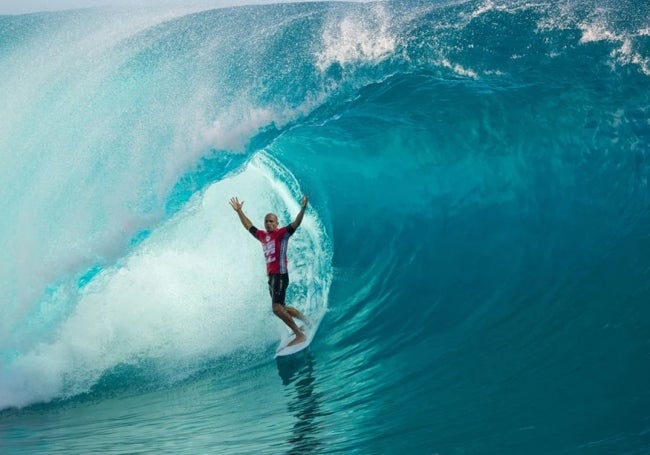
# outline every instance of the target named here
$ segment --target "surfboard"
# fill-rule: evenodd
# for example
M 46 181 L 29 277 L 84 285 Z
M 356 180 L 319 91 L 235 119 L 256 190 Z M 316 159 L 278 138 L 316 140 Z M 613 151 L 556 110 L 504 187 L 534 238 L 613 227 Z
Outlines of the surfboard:
M 306 325 L 301 327 L 300 328 L 306 336 L 306 340 L 300 343 L 289 346 L 288 345 L 296 336 L 292 333 L 287 336 L 282 338 L 279 344 L 274 357 L 285 356 L 291 355 L 301 351 L 308 347 L 313 339 L 316 331 L 316 328 L 310 325 Z

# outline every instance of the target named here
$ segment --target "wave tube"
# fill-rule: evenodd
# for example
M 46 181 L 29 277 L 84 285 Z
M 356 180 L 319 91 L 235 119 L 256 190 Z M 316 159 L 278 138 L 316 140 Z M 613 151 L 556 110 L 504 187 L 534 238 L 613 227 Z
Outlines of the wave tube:
M 269 210 L 276 211 L 281 222 L 287 224 L 298 211 L 299 185 L 281 164 L 262 153 L 255 156 L 241 172 L 214 184 L 189 202 L 187 208 L 165 223 L 139 244 L 118 265 L 101 271 L 79 291 L 79 299 L 71 315 L 60 326 L 51 328 L 46 341 L 37 341 L 32 348 L 8 361 L 0 375 L 0 408 L 18 407 L 33 403 L 68 397 L 89 391 L 106 372 L 125 365 L 147 370 L 147 376 L 173 382 L 180 380 L 202 368 L 205 363 L 232 353 L 244 351 L 259 355 L 277 341 L 281 324 L 272 314 L 266 283 L 264 260 L 260 245 L 243 228 L 227 201 L 235 194 L 246 202 L 245 209 L 251 220 L 260 222 Z M 317 214 L 309 208 L 300 229 L 292 238 L 289 253 L 291 280 L 287 301 L 307 314 L 318 324 L 326 311 L 330 279 L 331 250 L 328 239 Z

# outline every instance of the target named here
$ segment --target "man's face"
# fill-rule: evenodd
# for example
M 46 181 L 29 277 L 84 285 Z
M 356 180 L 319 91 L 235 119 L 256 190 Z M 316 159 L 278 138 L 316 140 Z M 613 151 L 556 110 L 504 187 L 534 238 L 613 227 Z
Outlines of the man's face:
M 273 214 L 267 214 L 265 217 L 264 221 L 265 229 L 267 232 L 272 232 L 277 229 L 277 216 Z

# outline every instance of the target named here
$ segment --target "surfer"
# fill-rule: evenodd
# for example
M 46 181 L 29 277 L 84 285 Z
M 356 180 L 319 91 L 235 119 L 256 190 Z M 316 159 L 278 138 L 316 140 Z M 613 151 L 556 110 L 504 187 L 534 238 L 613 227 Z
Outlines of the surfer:
M 231 198 L 230 204 L 237 214 L 244 228 L 262 243 L 267 266 L 268 284 L 271 296 L 273 313 L 283 321 L 295 333 L 295 339 L 291 341 L 289 345 L 300 343 L 306 340 L 305 335 L 300 329 L 293 318 L 297 318 L 307 323 L 305 316 L 296 309 L 285 305 L 286 290 L 289 282 L 287 263 L 287 248 L 289 238 L 301 224 L 308 201 L 306 194 L 302 199 L 301 208 L 293 222 L 286 226 L 279 228 L 277 216 L 273 213 L 268 213 L 264 218 L 265 231 L 256 228 L 242 210 L 244 201 L 239 201 L 237 197 Z

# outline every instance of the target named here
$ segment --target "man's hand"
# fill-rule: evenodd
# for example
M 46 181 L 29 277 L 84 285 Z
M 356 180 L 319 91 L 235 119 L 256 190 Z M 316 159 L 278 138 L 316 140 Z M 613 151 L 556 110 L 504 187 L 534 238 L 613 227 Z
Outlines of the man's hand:
M 308 196 L 304 195 L 302 199 L 301 206 L 301 208 L 298 214 L 295 219 L 291 224 L 291 225 L 294 229 L 294 230 L 298 228 L 302 222 L 306 207 L 308 203 Z
M 244 201 L 242 201 L 240 202 L 237 197 L 234 197 L 230 199 L 230 204 L 235 211 L 237 212 L 241 211 L 244 203 Z
M 247 231 L 253 226 L 250 220 L 246 216 L 243 212 L 242 208 L 245 201 L 239 201 L 237 197 L 233 197 L 230 201 L 230 204 L 237 213 L 242 224 Z

